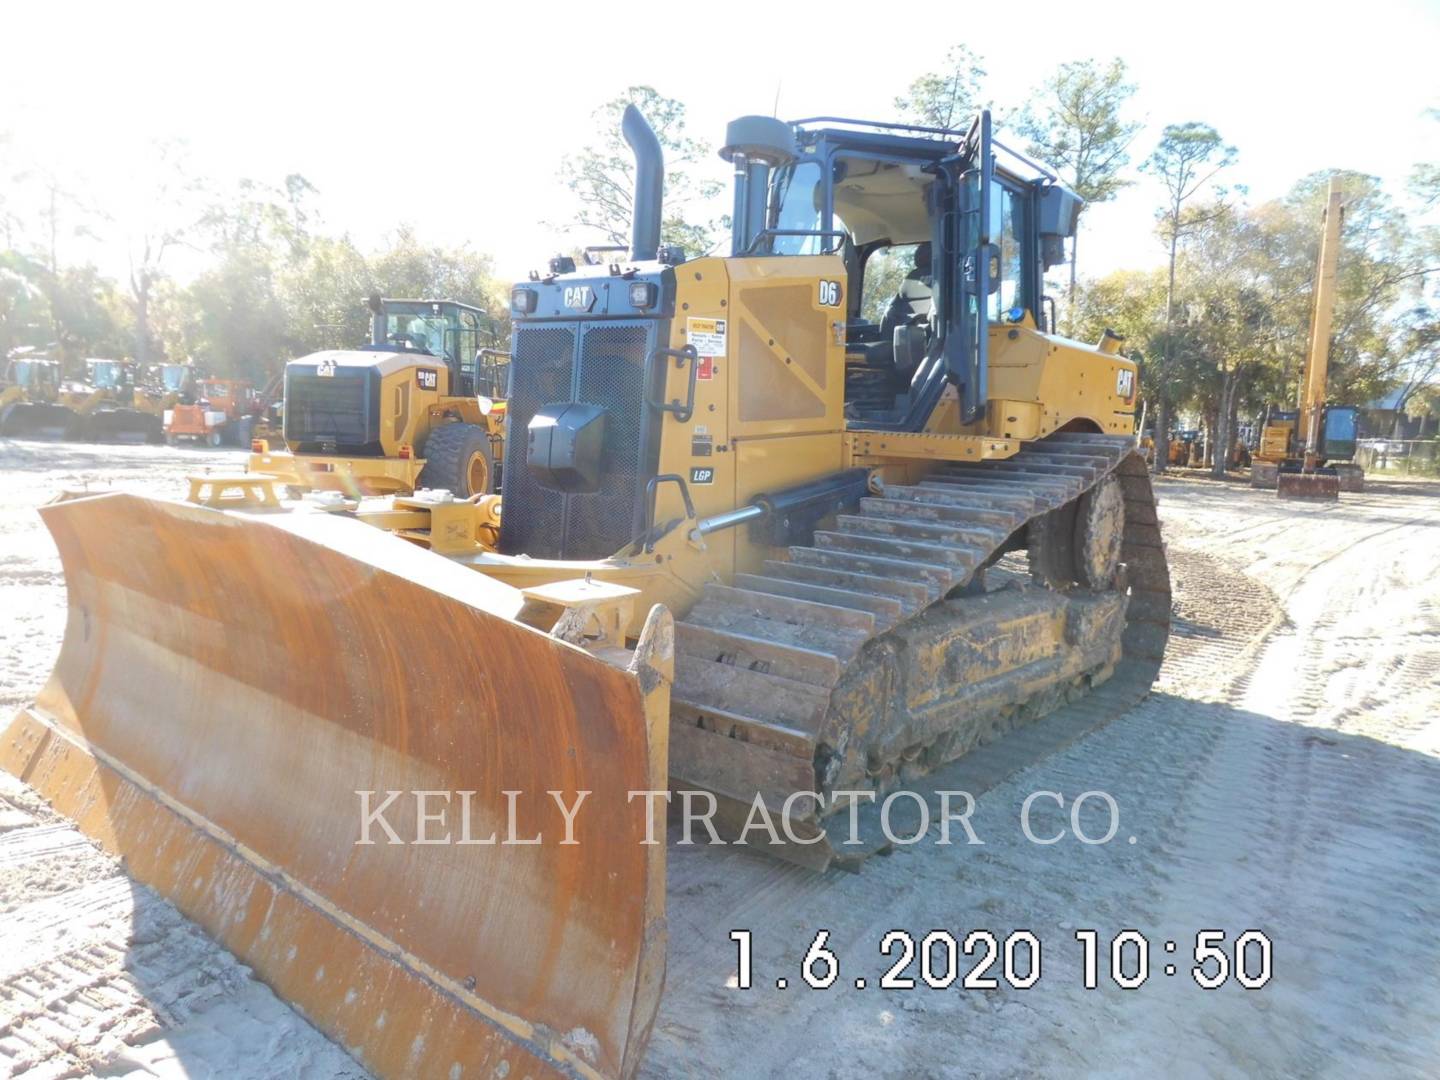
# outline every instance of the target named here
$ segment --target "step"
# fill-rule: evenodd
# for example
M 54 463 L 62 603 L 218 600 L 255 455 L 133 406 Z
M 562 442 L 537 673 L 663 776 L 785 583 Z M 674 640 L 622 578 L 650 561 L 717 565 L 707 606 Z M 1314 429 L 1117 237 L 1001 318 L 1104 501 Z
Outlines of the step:
M 951 588 L 957 575 L 952 567 L 815 547 L 792 547 L 789 552 L 793 562 L 892 578 L 908 582 L 921 583 L 925 586 L 927 602 L 932 601 Z
M 767 638 L 782 643 L 828 653 L 846 660 L 851 659 L 873 635 L 865 631 L 843 626 L 819 625 L 794 617 L 774 617 L 758 614 L 746 607 L 736 607 L 703 598 L 686 616 L 687 622 L 716 629 L 733 630 L 750 636 Z
M 948 466 L 928 475 L 926 479 L 988 478 L 1001 481 L 1021 483 L 1039 488 L 1060 488 L 1077 492 L 1090 485 L 1096 477 L 1093 470 L 1085 469 L 1086 476 L 1071 475 L 1067 472 L 1047 471 L 1066 467 L 1042 467 L 1032 470 L 1000 463 L 995 465 L 982 466 L 958 464 Z
M 918 486 L 887 486 L 882 493 L 885 498 L 932 503 L 942 503 L 950 506 L 1001 511 L 1011 511 L 1027 517 L 1033 512 L 1037 502 L 1033 495 L 1018 489 L 1011 492 L 1000 490 L 986 491 L 978 489 L 968 489 L 952 485 L 943 485 L 926 487 Z
M 903 605 L 899 600 L 887 595 L 776 577 L 750 574 L 738 574 L 733 582 L 736 588 L 839 607 L 846 607 L 869 613 L 877 633 L 890 628 L 903 617 Z
M 818 548 L 885 557 L 903 561 L 920 560 L 936 565 L 952 567 L 964 573 L 973 568 L 984 555 L 977 550 L 945 544 L 846 532 L 817 530 L 814 535 L 814 543 Z
M 672 701 L 684 700 L 697 710 L 713 710 L 747 718 L 753 724 L 772 724 L 805 734 L 812 742 L 829 707 L 829 689 L 793 679 L 682 653 L 677 656 Z
M 933 488 L 938 484 L 947 484 L 953 487 L 978 487 L 1005 493 L 1034 492 L 1037 498 L 1058 492 L 1065 493 L 1079 490 L 1080 485 L 1065 478 L 1028 478 L 1011 473 L 980 471 L 972 473 L 944 470 L 938 470 L 924 476 L 919 486 Z
M 849 590 L 894 600 L 901 605 L 902 615 L 906 615 L 928 604 L 932 598 L 932 591 L 928 584 L 896 579 L 891 577 L 822 565 L 809 565 L 792 561 L 766 560 L 763 568 L 770 577 L 820 586 Z
M 958 547 L 971 547 L 986 553 L 998 546 L 1008 537 L 1010 530 L 963 523 L 929 521 L 910 517 L 898 517 L 867 513 L 837 515 L 836 521 L 839 531 L 855 534 L 892 537 L 896 539 L 938 543 Z
M 1041 488 L 1019 482 L 1010 482 L 984 478 L 971 479 L 952 477 L 922 480 L 921 487 L 933 490 L 973 490 L 977 491 L 1004 490 L 1024 491 L 1033 499 L 1031 516 L 1043 511 L 1055 508 L 1073 497 L 1069 489 L 1052 488 L 1048 487 Z
M 976 464 L 960 462 L 949 464 L 945 467 L 945 472 L 999 472 L 1007 474 L 1017 473 L 1037 479 L 1053 478 L 1075 478 L 1088 485 L 1104 474 L 1104 469 L 1089 465 L 1069 464 L 1059 464 L 1033 460 L 1024 461 L 1013 459 Z
M 826 688 L 833 686 L 840 676 L 843 666 L 841 658 L 822 650 L 799 647 L 735 630 L 698 625 L 687 621 L 675 625 L 677 652 L 712 661 L 772 674 Z
M 744 609 L 764 617 L 808 624 L 858 630 L 872 637 L 876 631 L 876 620 L 870 612 L 849 607 L 837 606 L 813 600 L 754 591 L 741 587 L 710 583 L 704 587 L 704 597 L 722 605 Z
M 1060 432 L 1048 436 L 1043 440 L 1033 445 L 1037 448 L 1075 449 L 1092 448 L 1102 451 L 1116 451 L 1123 455 L 1137 449 L 1137 442 L 1133 436 L 1108 436 L 1083 432 Z
M 813 755 L 817 739 L 807 731 L 774 721 L 767 721 L 717 705 L 690 700 L 681 694 L 678 687 L 671 693 L 671 723 L 680 723 L 770 750 L 796 756 Z
M 970 525 L 1010 532 L 1025 520 L 1027 515 L 1020 512 L 964 507 L 938 501 L 930 502 L 879 497 L 862 497 L 859 508 L 867 515 L 908 519 L 918 519 L 940 522 L 952 522 L 959 525 Z
M 1037 462 L 1051 464 L 1092 466 L 1107 472 L 1124 456 L 1117 452 L 1109 453 L 1093 450 L 1064 451 L 1047 449 L 1027 449 L 1007 460 L 1019 462 Z

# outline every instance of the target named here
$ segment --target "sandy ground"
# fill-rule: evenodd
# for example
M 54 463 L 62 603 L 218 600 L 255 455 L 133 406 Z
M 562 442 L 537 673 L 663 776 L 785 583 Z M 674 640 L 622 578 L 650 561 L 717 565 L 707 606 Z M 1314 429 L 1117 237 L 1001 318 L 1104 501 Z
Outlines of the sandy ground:
M 1176 632 L 1156 693 L 1126 716 L 984 794 L 972 822 L 983 846 L 921 844 L 868 863 L 861 873 L 818 876 L 744 852 L 671 848 L 668 986 L 643 1076 L 999 1077 L 1020 1075 L 1193 1076 L 1423 1076 L 1440 1072 L 1440 803 L 1440 498 L 1434 488 L 1396 484 L 1328 506 L 1286 503 L 1236 484 L 1161 481 L 1161 505 L 1176 586 Z M 12 782 L 0 788 L 0 1071 L 40 1076 L 363 1075 L 351 1061 L 253 979 L 246 969 Z M 13 442 L 0 448 L 0 708 L 11 709 L 36 691 L 57 652 L 65 604 L 57 559 L 31 509 L 62 488 L 118 486 L 178 497 L 186 474 L 206 465 L 235 468 L 237 456 L 137 447 L 103 449 Z M 1042 977 L 1028 990 L 878 989 L 886 931 L 1008 934 L 1023 927 L 1042 941 Z M 1032 845 L 1019 827 L 1024 797 L 1037 791 L 1110 793 L 1120 810 L 1113 843 Z M 1213 927 L 1233 937 L 1255 928 L 1273 940 L 1273 978 L 1263 989 L 1200 989 L 1188 975 L 1195 932 Z M 1102 972 L 1098 989 L 1083 989 L 1077 929 L 1142 931 L 1151 942 L 1150 978 L 1137 989 L 1120 989 Z M 802 986 L 800 960 L 822 927 L 842 973 L 826 991 Z M 753 931 L 755 990 L 737 990 L 731 928 Z M 1034 832 L 1052 835 L 1070 822 L 1050 801 L 1036 805 Z M 1105 831 L 1105 808 L 1092 799 L 1079 821 L 1095 835 Z

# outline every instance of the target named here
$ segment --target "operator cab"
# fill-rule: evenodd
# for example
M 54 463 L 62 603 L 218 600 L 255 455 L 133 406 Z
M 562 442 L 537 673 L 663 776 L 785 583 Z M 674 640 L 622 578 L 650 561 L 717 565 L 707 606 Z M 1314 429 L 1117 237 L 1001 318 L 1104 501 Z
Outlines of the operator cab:
M 44 358 L 16 359 L 10 360 L 8 381 L 27 390 L 55 389 L 59 387 L 61 369 L 58 361 Z
M 369 300 L 372 317 L 372 339 L 368 349 L 379 351 L 414 352 L 444 359 L 450 371 L 450 393 L 454 396 L 503 396 L 503 382 L 495 365 L 481 354 L 494 351 L 482 346 L 482 326 L 488 342 L 494 338 L 494 329 L 484 310 L 454 301 L 384 299 L 373 295 Z
M 160 388 L 163 393 L 176 395 L 179 400 L 188 404 L 193 394 L 195 382 L 195 369 L 191 364 L 171 363 L 159 364 L 158 372 Z
M 120 390 L 129 382 L 124 364 L 118 361 L 99 359 L 87 359 L 86 364 L 89 384 L 96 389 Z
M 736 164 L 733 255 L 840 255 L 845 265 L 846 408 L 851 427 L 921 431 L 948 384 L 958 388 L 965 421 L 977 419 L 985 409 L 989 325 L 1010 323 L 1054 332 L 1044 313 L 1043 273 L 1064 259 L 1064 239 L 1072 237 L 1082 202 L 1047 170 L 991 139 L 989 113 L 982 113 L 966 132 L 823 117 L 788 124 L 768 117 L 746 117 L 731 123 L 722 155 Z

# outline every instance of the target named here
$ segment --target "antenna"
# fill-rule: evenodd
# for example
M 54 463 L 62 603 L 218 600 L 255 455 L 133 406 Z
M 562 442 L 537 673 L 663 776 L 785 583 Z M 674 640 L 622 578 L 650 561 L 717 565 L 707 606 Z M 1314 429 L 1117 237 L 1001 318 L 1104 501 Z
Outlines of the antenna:
M 778 108 L 783 80 L 777 79 L 777 83 L 772 114 L 772 118 L 778 118 Z

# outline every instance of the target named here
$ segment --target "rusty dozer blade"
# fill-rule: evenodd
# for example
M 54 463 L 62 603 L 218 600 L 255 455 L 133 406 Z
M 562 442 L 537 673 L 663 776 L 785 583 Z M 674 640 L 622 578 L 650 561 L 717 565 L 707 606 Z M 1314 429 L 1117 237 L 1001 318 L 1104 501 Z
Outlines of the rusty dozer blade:
M 1285 499 L 1330 500 L 1338 499 L 1340 488 L 1340 478 L 1334 470 L 1318 469 L 1312 472 L 1298 471 L 1288 471 L 1283 469 L 1278 472 L 1276 487 L 1277 497 Z
M 70 610 L 59 663 L 34 706 L 22 709 L 0 739 L 0 765 L 24 780 L 242 959 L 268 984 L 375 1073 L 385 1076 L 627 1077 L 636 1070 L 659 1002 L 665 953 L 663 801 L 627 798 L 627 792 L 665 789 L 673 626 L 664 607 L 655 607 L 625 668 L 515 621 L 519 592 L 365 525 L 320 514 L 245 515 L 119 494 L 55 503 L 41 511 L 63 559 Z M 383 807 L 390 791 L 401 792 L 367 828 L 362 813 Z M 560 802 L 574 812 L 571 844 Z

